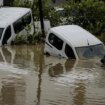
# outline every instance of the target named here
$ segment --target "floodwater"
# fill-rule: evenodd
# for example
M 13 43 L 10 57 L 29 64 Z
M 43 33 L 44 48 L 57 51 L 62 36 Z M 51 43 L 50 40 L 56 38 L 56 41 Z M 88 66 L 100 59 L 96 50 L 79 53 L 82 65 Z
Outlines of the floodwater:
M 10 46 L 1 47 L 0 50 L 0 105 L 105 105 L 105 68 L 98 60 L 82 61 L 78 61 L 68 60 L 50 56 L 50 57 L 45 56 L 43 53 L 43 45 L 39 45 L 31 46 L 21 45 L 23 46 L 14 46 L 8 47 Z

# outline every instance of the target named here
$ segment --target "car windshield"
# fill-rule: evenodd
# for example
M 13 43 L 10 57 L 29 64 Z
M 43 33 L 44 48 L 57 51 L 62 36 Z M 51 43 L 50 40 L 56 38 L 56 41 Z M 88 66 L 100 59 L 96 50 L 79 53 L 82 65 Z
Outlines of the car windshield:
M 2 35 L 4 29 L 2 28 L 0 28 L 0 40 Z
M 78 55 L 79 59 L 88 59 L 101 58 L 105 55 L 105 49 L 103 45 L 104 44 L 99 44 L 97 45 L 88 46 L 82 47 L 76 47 L 76 51 Z

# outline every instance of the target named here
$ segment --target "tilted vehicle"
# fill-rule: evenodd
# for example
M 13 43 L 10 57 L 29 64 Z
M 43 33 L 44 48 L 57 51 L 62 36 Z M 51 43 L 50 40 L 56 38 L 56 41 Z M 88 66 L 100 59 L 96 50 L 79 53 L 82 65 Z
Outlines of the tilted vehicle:
M 58 26 L 50 29 L 46 37 L 45 44 L 44 52 L 47 54 L 57 56 L 59 56 L 72 59 L 85 59 L 102 58 L 105 54 L 104 45 L 100 40 L 90 33 L 81 27 L 76 25 L 65 25 L 61 26 Z

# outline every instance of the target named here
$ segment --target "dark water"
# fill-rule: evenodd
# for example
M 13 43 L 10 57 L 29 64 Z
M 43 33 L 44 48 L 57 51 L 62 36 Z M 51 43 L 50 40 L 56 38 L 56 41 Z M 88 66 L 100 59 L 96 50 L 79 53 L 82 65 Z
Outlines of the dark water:
M 0 105 L 105 105 L 105 67 L 100 64 L 99 60 L 83 61 L 72 61 L 64 59 L 62 59 L 54 57 L 46 57 L 43 53 L 43 46 L 41 45 L 38 45 L 34 46 L 16 46 L 0 48 Z

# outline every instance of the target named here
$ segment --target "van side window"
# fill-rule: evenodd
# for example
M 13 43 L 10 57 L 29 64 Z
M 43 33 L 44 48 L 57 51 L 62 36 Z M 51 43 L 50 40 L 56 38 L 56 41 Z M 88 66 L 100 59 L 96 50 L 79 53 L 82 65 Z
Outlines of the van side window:
M 6 45 L 8 40 L 11 36 L 11 28 L 12 27 L 8 26 L 4 34 L 3 40 L 2 42 L 3 46 L 5 43 Z
M 61 50 L 63 46 L 63 40 L 62 40 L 53 34 L 51 33 L 49 36 L 48 41 L 49 39 L 50 44 L 51 44 L 59 50 Z
M 17 20 L 14 24 L 13 23 L 15 33 L 19 33 L 20 31 L 24 29 L 24 27 L 22 19 Z
M 76 59 L 73 51 L 71 47 L 67 44 L 66 43 L 65 49 L 65 53 L 68 58 L 72 59 Z
M 23 18 L 23 20 L 25 24 L 26 25 L 31 23 L 31 18 L 32 18 L 30 13 L 26 14 Z
M 32 19 L 31 14 L 32 13 L 29 13 L 27 14 L 21 18 L 16 21 L 13 25 L 14 26 L 14 30 L 16 34 L 23 30 L 26 26 L 27 25 L 31 23 L 31 17 Z

